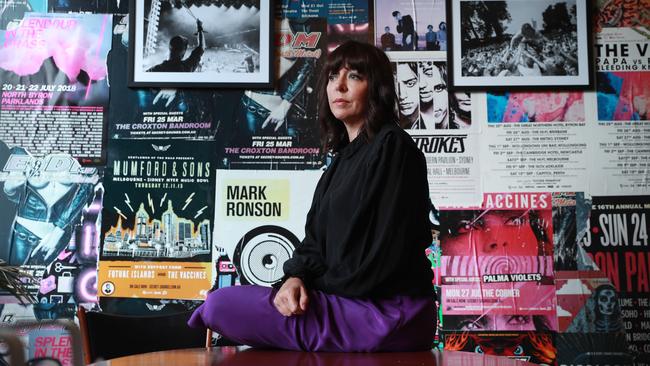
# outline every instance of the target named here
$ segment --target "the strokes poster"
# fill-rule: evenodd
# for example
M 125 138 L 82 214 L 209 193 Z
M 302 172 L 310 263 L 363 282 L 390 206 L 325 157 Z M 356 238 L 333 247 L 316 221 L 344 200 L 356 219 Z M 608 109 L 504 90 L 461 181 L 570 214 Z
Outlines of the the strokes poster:
M 214 142 L 208 141 L 152 140 L 141 141 L 115 140 L 111 142 L 106 179 L 107 193 L 104 202 L 99 272 L 99 296 L 118 297 L 135 297 L 165 299 L 201 299 L 210 287 L 213 219 L 214 156 Z

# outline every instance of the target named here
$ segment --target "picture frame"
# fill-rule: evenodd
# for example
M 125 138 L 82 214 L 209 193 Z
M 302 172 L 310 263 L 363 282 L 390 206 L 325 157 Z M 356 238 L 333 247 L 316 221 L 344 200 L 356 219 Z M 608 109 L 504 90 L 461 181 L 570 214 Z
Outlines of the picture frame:
M 494 0 L 488 1 L 466 0 L 447 0 L 448 37 L 450 43 L 447 53 L 449 70 L 448 74 L 450 89 L 482 91 L 487 90 L 585 90 L 594 88 L 593 42 L 591 30 L 591 0 Z
M 169 0 L 132 0 L 129 5 L 129 48 L 128 83 L 129 87 L 192 88 L 271 88 L 273 83 L 273 0 L 215 1 L 211 3 Z

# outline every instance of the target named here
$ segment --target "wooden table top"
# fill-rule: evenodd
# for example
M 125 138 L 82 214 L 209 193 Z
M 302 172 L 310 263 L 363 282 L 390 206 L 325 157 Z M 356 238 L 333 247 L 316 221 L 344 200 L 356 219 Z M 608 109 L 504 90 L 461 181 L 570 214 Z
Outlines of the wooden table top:
M 503 357 L 491 356 L 472 353 L 447 351 L 443 352 L 434 351 L 428 352 L 396 353 L 324 353 L 253 349 L 248 347 L 214 347 L 209 349 L 201 348 L 174 350 L 149 353 L 129 356 L 98 362 L 91 365 L 98 366 L 181 365 L 188 366 L 208 365 L 231 366 L 277 365 L 290 366 L 325 366 L 329 365 L 344 366 L 366 365 L 371 366 L 465 366 L 525 366 L 534 364 L 526 362 L 513 360 Z

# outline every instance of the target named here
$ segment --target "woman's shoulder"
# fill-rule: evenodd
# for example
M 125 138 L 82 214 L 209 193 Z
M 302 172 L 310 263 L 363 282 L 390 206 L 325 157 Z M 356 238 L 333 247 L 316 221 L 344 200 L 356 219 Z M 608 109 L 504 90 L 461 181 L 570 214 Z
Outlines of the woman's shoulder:
M 421 156 L 422 153 L 417 147 L 411 136 L 402 128 L 395 123 L 389 123 L 382 126 L 382 127 L 375 137 L 373 146 L 378 152 L 385 149 L 392 152 L 396 152 L 401 151 L 408 154 L 413 153 Z

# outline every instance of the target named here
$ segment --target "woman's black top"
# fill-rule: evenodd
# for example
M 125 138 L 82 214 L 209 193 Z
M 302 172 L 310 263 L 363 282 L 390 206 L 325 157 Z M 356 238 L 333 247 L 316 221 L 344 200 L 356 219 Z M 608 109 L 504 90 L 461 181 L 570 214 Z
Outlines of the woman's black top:
M 429 198 L 426 163 L 424 156 L 407 133 L 394 123 L 383 127 L 370 142 L 364 133 L 343 148 L 320 179 L 315 191 L 312 204 L 306 220 L 305 237 L 292 256 L 284 265 L 285 278 L 293 276 L 302 278 L 307 287 L 342 296 L 362 298 L 384 298 L 398 295 L 433 296 L 431 264 L 423 252 L 433 242 L 428 218 Z

